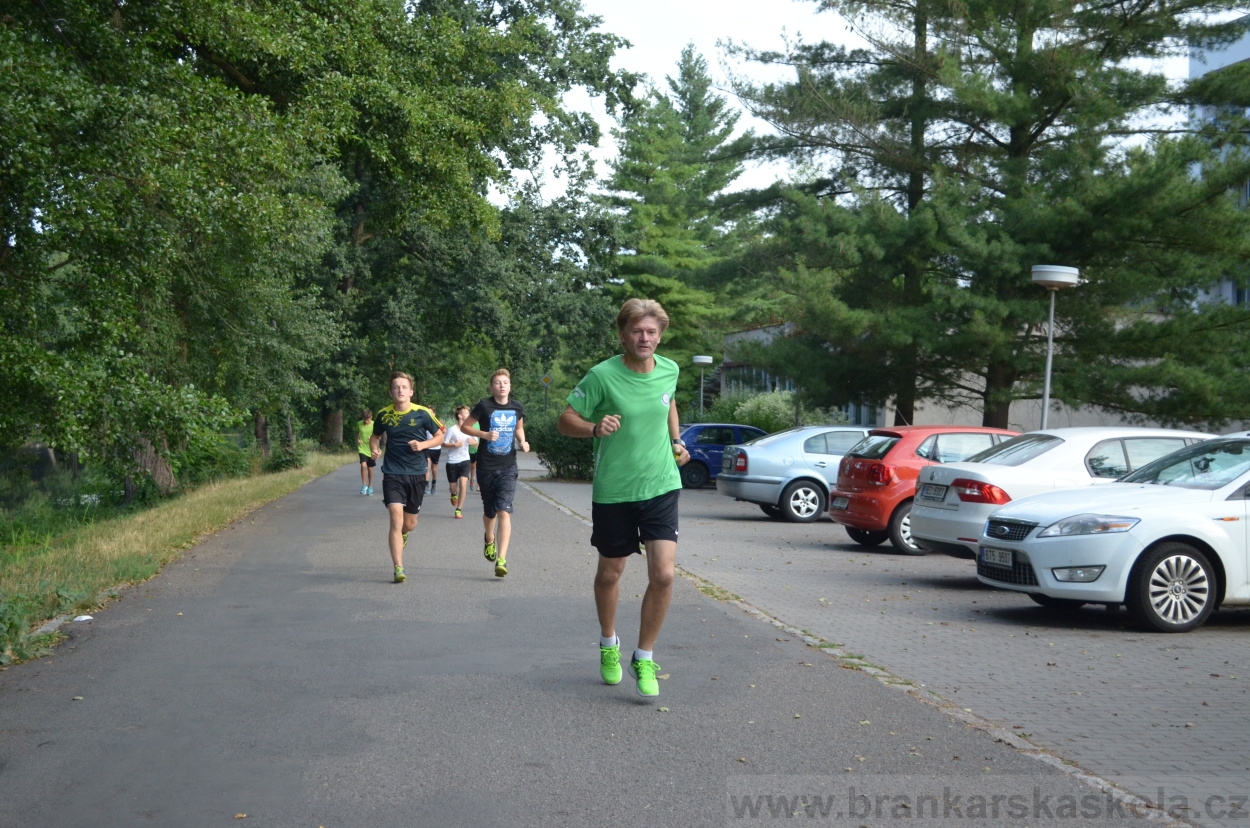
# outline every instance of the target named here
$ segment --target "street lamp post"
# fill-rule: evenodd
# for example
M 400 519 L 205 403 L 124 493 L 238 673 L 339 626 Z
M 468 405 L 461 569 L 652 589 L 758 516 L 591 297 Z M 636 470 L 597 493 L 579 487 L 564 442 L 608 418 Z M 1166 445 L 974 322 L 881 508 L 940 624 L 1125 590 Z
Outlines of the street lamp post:
M 692 357 L 692 362 L 700 367 L 700 416 L 704 411 L 704 371 L 705 367 L 712 364 L 714 360 L 712 356 L 704 355 L 696 355 Z
M 1055 295 L 1059 290 L 1079 285 L 1079 268 L 1054 265 L 1034 265 L 1032 269 L 1032 282 L 1046 289 L 1050 293 L 1048 329 L 1041 420 L 1041 429 L 1047 428 L 1050 399 L 1051 376 L 1053 356 L 1053 342 Z

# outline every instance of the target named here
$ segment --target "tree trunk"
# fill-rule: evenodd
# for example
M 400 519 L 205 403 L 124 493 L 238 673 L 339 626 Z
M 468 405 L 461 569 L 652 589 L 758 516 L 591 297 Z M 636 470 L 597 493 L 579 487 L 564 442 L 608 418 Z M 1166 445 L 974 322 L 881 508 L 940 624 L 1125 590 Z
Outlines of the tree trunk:
M 983 427 L 1008 428 L 1010 407 L 1012 396 L 1011 392 L 1015 385 L 1016 373 L 1009 363 L 996 362 L 987 367 L 985 388 L 983 394 Z
M 257 446 L 263 458 L 268 459 L 270 452 L 270 448 L 267 419 L 261 411 L 256 411 L 254 422 L 254 435 L 257 442 Z
M 293 421 L 289 407 L 285 412 L 284 447 L 289 450 L 294 448 L 295 444 L 295 438 L 293 428 Z
M 150 476 L 162 495 L 167 495 L 177 488 L 177 481 L 167 458 L 164 454 L 157 452 L 152 442 L 145 437 L 142 437 L 138 448 L 133 451 L 132 455 L 137 465 Z
M 344 438 L 344 413 L 341 408 L 334 410 L 323 412 L 323 429 L 322 444 L 331 449 L 336 449 L 342 446 Z

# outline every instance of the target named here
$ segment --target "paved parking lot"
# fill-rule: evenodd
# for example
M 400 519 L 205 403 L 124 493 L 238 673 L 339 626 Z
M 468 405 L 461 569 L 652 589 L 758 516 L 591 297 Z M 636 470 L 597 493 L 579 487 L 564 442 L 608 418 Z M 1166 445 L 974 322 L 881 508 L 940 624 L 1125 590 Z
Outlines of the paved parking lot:
M 840 656 L 884 671 L 883 680 L 910 682 L 933 702 L 1004 727 L 1063 760 L 1149 800 L 1201 825 L 1250 825 L 1250 803 L 1237 810 L 1235 800 L 1250 793 L 1250 610 L 1221 611 L 1196 632 L 1179 635 L 1146 634 L 1130 626 L 1126 614 L 1092 606 L 1076 611 L 1047 611 L 1022 595 L 989 589 L 976 581 L 973 562 L 941 556 L 910 557 L 897 554 L 888 544 L 871 550 L 856 546 L 835 523 L 794 524 L 771 521 L 754 505 L 735 502 L 710 489 L 682 492 L 681 568 L 781 622 L 830 643 Z M 578 514 L 589 515 L 589 486 L 531 479 L 529 485 Z

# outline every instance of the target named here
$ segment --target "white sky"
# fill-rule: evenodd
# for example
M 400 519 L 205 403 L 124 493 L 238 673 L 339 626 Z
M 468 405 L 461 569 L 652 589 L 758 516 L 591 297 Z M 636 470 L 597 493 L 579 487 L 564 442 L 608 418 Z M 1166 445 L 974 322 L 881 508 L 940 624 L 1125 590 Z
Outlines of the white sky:
M 707 62 L 717 90 L 737 108 L 739 104 L 728 89 L 726 57 L 717 42 L 731 41 L 760 49 L 781 50 L 784 36 L 793 41 L 800 35 L 805 42 L 846 40 L 849 32 L 845 20 L 830 12 L 817 13 L 818 4 L 810 0 L 621 0 L 581 0 L 585 13 L 603 18 L 600 30 L 619 35 L 631 42 L 632 48 L 619 50 L 612 63 L 613 68 L 645 73 L 656 86 L 666 90 L 665 76 L 674 74 L 682 49 L 691 42 Z M 614 122 L 605 115 L 601 102 L 582 93 L 569 96 L 567 103 L 574 108 L 596 114 L 605 135 L 596 154 L 598 175 L 607 175 L 605 160 L 615 155 L 610 130 Z M 735 188 L 766 186 L 785 172 L 774 167 L 766 169 L 748 169 L 735 184 Z M 734 73 L 765 80 L 764 66 L 736 64 L 729 65 Z M 743 115 L 738 125 L 740 131 L 749 128 L 767 132 L 768 126 Z

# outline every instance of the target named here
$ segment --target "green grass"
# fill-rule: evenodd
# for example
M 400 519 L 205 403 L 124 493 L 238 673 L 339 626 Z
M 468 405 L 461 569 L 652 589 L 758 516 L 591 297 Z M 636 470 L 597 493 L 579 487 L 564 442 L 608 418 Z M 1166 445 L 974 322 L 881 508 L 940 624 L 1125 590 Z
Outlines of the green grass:
M 345 464 L 351 455 L 313 453 L 302 468 L 211 483 L 143 511 L 91 521 L 72 519 L 58 532 L 47 524 L 35 529 L 24 529 L 0 550 L 0 666 L 35 657 L 47 648 L 48 640 L 31 640 L 29 633 L 57 615 L 69 612 L 85 612 L 97 609 L 106 590 L 116 586 L 144 581 L 197 541 L 262 506 Z

